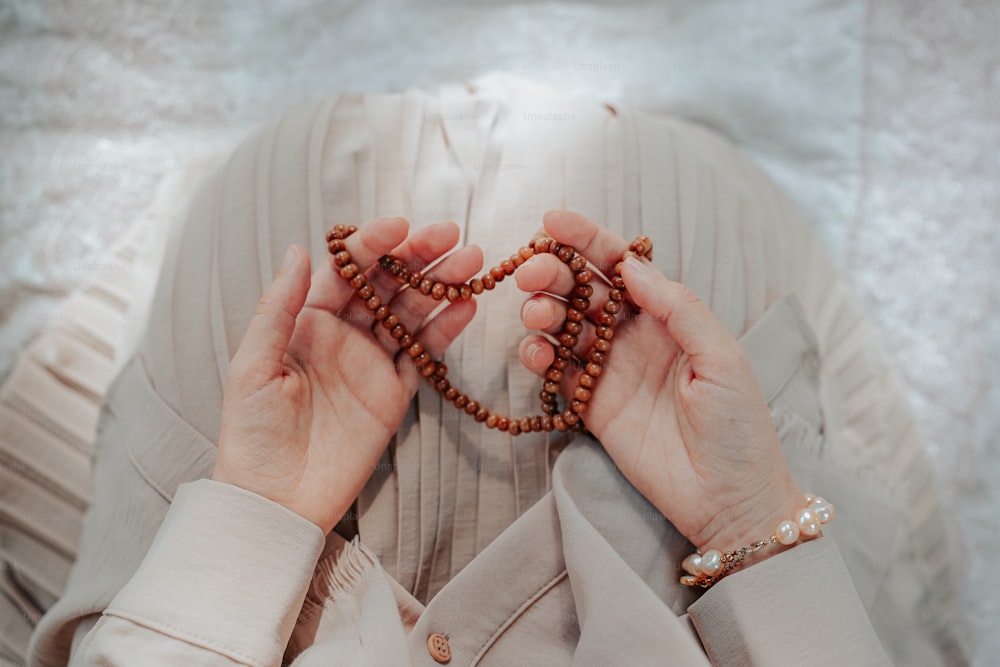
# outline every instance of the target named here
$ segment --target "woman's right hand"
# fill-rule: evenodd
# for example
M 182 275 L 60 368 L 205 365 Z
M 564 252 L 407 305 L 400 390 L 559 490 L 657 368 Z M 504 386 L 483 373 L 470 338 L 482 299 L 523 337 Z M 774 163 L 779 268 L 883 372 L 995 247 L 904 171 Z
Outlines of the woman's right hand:
M 263 296 L 229 368 L 225 387 L 217 461 L 212 478 L 250 490 L 289 508 L 329 532 L 354 501 L 401 421 L 421 379 L 411 360 L 380 325 L 372 332 L 373 318 L 329 260 L 310 278 L 309 257 L 297 246 L 291 246 L 281 269 Z M 396 217 L 368 223 L 345 241 L 353 260 L 386 302 L 399 287 L 394 278 L 376 265 L 380 256 L 391 252 L 413 270 L 420 270 L 453 248 L 460 238 L 455 223 L 442 223 L 419 230 L 407 238 L 408 222 Z M 455 301 L 418 331 L 418 327 L 437 304 L 412 290 L 403 290 L 392 302 L 392 310 L 433 356 L 439 356 L 475 314 L 475 301 Z M 482 268 L 483 257 L 480 249 L 471 245 L 454 253 L 431 270 L 428 277 L 449 283 L 464 282 Z

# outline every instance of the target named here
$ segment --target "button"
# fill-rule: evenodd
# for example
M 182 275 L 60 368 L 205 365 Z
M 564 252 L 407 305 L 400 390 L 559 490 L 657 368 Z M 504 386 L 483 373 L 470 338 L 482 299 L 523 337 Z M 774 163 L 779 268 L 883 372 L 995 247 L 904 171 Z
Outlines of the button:
M 446 635 L 435 633 L 428 636 L 427 641 L 427 645 L 429 653 L 436 662 L 443 664 L 450 662 L 451 658 L 451 649 Z

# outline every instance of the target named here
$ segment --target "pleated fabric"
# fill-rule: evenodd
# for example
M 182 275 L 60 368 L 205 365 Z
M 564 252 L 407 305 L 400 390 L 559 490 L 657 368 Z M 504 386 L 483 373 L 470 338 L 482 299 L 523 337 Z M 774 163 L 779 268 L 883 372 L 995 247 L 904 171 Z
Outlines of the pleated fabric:
M 865 595 L 876 630 L 897 662 L 919 651 L 947 652 L 956 640 L 948 535 L 932 474 L 912 416 L 876 334 L 800 213 L 742 152 L 709 130 L 680 120 L 578 99 L 508 77 L 493 77 L 431 94 L 342 96 L 297 108 L 244 142 L 204 182 L 185 210 L 183 232 L 170 244 L 137 359 L 161 400 L 207 442 L 217 442 L 224 376 L 261 294 L 292 242 L 307 247 L 314 264 L 327 261 L 323 232 L 337 223 L 358 224 L 383 216 L 406 216 L 415 228 L 450 219 L 462 226 L 462 243 L 482 246 L 489 267 L 512 254 L 538 231 L 546 209 L 570 209 L 589 216 L 627 239 L 643 233 L 652 238 L 657 268 L 696 291 L 733 334 L 742 335 L 777 300 L 796 293 L 819 342 L 823 436 L 808 455 L 826 462 L 846 479 L 844 490 L 860 483 L 899 508 L 906 534 L 890 553 L 871 555 L 886 568 L 866 578 L 877 586 Z M 349 538 L 355 529 L 389 575 L 421 602 L 425 602 L 550 489 L 550 468 L 568 437 L 559 433 L 511 436 L 486 429 L 442 401 L 432 387 L 422 384 L 401 426 L 357 502 L 357 520 L 337 528 Z M 492 409 L 517 416 L 537 412 L 538 380 L 517 362 L 517 345 L 524 334 L 517 315 L 524 296 L 506 282 L 479 302 L 478 315 L 443 357 L 454 383 Z M 88 595 L 98 600 L 109 593 L 81 577 L 71 602 L 80 615 Z M 838 517 L 844 532 L 878 531 L 858 515 Z M 73 558 L 77 532 L 60 533 L 62 566 Z M 77 479 L 78 497 L 65 501 L 86 504 L 86 484 Z M 835 479 L 822 492 L 836 502 L 839 491 Z M 124 488 L 95 488 L 94 494 L 124 495 Z M 143 433 L 142 415 L 135 415 L 131 432 Z M 76 469 L 87 468 L 82 449 Z

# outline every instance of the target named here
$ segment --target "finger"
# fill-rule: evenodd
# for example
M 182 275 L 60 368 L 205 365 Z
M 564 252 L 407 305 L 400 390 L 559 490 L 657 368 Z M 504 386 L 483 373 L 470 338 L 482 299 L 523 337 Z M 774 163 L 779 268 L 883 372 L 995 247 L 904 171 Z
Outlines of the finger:
M 403 218 L 384 218 L 362 225 L 359 230 L 344 241 L 353 262 L 363 274 L 382 256 L 405 241 L 409 226 L 408 221 Z M 353 291 L 347 281 L 340 274 L 340 270 L 334 265 L 332 255 L 315 273 L 306 303 L 306 307 L 321 309 L 330 312 L 338 313 L 351 298 Z
M 529 370 L 538 376 L 559 383 L 559 393 L 564 399 L 569 400 L 579 383 L 579 379 L 582 374 L 582 366 L 576 363 L 570 363 L 563 371 L 558 371 L 553 375 L 550 366 L 555 358 L 555 348 L 547 339 L 537 335 L 530 335 L 521 340 L 519 347 L 519 357 L 522 364 Z
M 261 298 L 231 365 L 240 374 L 241 380 L 258 388 L 280 374 L 284 357 L 295 329 L 296 319 L 306 299 L 310 284 L 310 260 L 304 250 L 294 245 L 289 247 L 281 268 Z
M 476 246 L 466 246 L 447 257 L 427 273 L 427 278 L 435 282 L 442 282 L 448 284 L 459 284 L 472 277 L 482 268 L 483 256 L 481 249 Z M 399 293 L 389 304 L 389 308 L 403 326 L 411 333 L 421 328 L 425 320 L 441 303 L 417 290 L 408 289 Z M 383 319 L 382 326 L 375 326 L 376 337 L 390 351 L 399 347 L 398 340 L 404 340 L 398 337 L 394 338 L 384 324 L 388 321 Z
M 567 308 L 565 303 L 551 296 L 541 294 L 537 294 L 530 298 L 522 305 L 521 314 L 522 322 L 527 329 L 541 331 L 556 337 L 561 344 L 573 343 L 569 347 L 579 350 L 588 350 L 593 344 L 596 338 L 596 329 L 594 324 L 588 320 L 578 322 L 579 327 L 567 327 Z M 576 337 L 576 342 L 563 340 L 562 336 L 567 333 Z
M 399 371 L 415 384 L 420 379 L 413 359 L 421 349 L 433 358 L 439 358 L 475 316 L 477 305 L 473 299 L 468 301 L 457 301 L 444 308 L 419 331 L 417 337 L 421 342 L 421 346 L 416 350 L 400 350 L 398 360 Z
M 650 315 L 664 321 L 668 333 L 691 359 L 696 374 L 731 368 L 735 355 L 739 355 L 742 349 L 737 341 L 696 294 L 682 284 L 669 280 L 659 272 L 646 260 L 630 256 L 623 264 L 622 276 L 632 300 L 642 309 Z
M 605 275 L 611 277 L 615 263 L 620 262 L 624 253 L 630 244 L 613 232 L 582 215 L 568 211 L 548 211 L 542 219 L 546 231 L 553 238 L 560 243 L 572 246 Z
M 459 242 L 460 230 L 454 222 L 444 222 L 425 227 L 410 234 L 405 241 L 391 252 L 403 265 L 415 272 L 422 271 L 429 265 L 453 248 Z M 383 270 L 376 264 L 369 271 L 367 275 L 370 284 L 383 302 L 389 303 L 401 287 L 400 283 L 390 272 Z M 350 314 L 351 321 L 367 321 L 369 326 L 373 318 L 371 311 L 358 299 L 352 299 L 344 312 Z
M 553 255 L 543 254 L 532 258 L 519 268 L 515 276 L 519 289 L 528 292 L 543 292 L 566 298 L 572 295 L 576 282 L 574 274 L 566 264 Z M 590 282 L 594 292 L 589 301 L 590 305 L 586 312 L 587 317 L 596 322 L 600 317 L 604 304 L 609 299 L 610 285 L 595 275 L 595 279 Z

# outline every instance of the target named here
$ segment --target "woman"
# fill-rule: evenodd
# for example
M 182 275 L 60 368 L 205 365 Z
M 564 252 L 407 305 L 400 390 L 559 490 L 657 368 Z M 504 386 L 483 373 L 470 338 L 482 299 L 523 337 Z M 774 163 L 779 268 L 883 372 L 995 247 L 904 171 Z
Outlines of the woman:
M 914 638 L 912 621 L 898 615 L 915 589 L 927 596 L 926 569 L 893 557 L 903 541 L 921 564 L 936 518 L 901 514 L 894 503 L 930 477 L 919 457 L 879 469 L 877 448 L 849 449 L 856 433 L 895 454 L 911 423 L 893 390 L 863 405 L 843 400 L 861 368 L 871 373 L 870 339 L 817 245 L 792 208 L 739 153 L 700 128 L 504 84 L 499 91 L 449 91 L 439 99 L 416 96 L 346 98 L 297 110 L 244 145 L 195 198 L 163 279 L 144 350 L 115 385 L 98 455 L 95 499 L 70 589 L 37 632 L 33 649 L 38 664 L 121 662 L 142 654 L 145 663 L 276 664 L 284 658 L 314 664 L 589 664 L 732 663 L 885 664 L 886 658 L 867 617 L 893 620 L 879 634 L 896 661 L 938 637 Z M 587 409 L 588 437 L 498 434 L 453 411 L 411 368 L 394 368 L 391 341 L 372 335 L 364 310 L 324 260 L 310 281 L 306 256 L 295 248 L 255 311 L 271 262 L 290 243 L 305 243 L 319 260 L 324 228 L 394 210 L 420 220 L 462 218 L 465 247 L 433 267 L 439 280 L 464 281 L 481 268 L 479 246 L 508 254 L 537 230 L 537 208 L 547 203 L 602 212 L 601 226 L 573 213 L 547 214 L 544 229 L 600 266 L 616 261 L 637 232 L 653 236 L 659 273 L 643 262 L 627 261 L 623 274 L 638 312 L 618 325 L 611 358 Z M 517 311 L 528 328 L 548 332 L 559 313 L 550 297 L 531 296 L 523 309 L 513 290 L 496 291 L 473 312 L 472 302 L 457 302 L 435 317 L 420 336 L 467 392 L 505 414 L 533 414 L 538 380 L 553 351 L 537 337 L 522 338 Z M 682 560 L 696 547 L 730 550 L 765 539 L 806 504 L 799 484 L 836 502 L 840 513 L 825 537 L 761 549 L 703 594 L 679 584 Z M 362 267 L 391 250 L 418 267 L 434 262 L 460 240 L 454 226 L 425 226 L 409 234 L 404 220 L 388 219 L 366 225 L 347 242 Z M 567 275 L 549 258 L 538 256 L 517 272 L 518 285 L 527 292 L 565 293 Z M 425 301 L 404 290 L 392 303 L 415 326 L 428 312 Z M 573 123 L 540 126 L 524 105 L 538 105 Z M 867 479 L 850 473 L 862 457 L 877 474 Z M 893 435 L 864 432 L 878 422 Z M 506 362 L 518 352 L 524 368 Z

